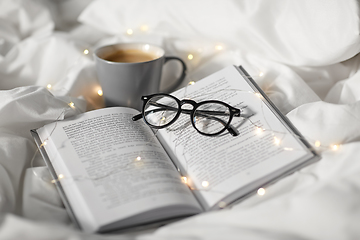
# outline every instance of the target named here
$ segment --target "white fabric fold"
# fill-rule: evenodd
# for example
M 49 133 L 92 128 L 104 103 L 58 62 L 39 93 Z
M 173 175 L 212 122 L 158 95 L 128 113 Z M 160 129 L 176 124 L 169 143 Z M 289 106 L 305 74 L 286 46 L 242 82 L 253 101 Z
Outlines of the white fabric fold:
M 360 47 L 358 2 L 354 0 L 288 1 L 280 0 L 210 1 L 206 0 L 188 1 L 94 0 L 82 13 L 78 19 L 80 26 L 65 32 L 55 32 L 52 17 L 62 18 L 55 20 L 56 24 L 74 24 L 74 18 L 87 1 L 59 3 L 29 0 L 0 0 L 0 235 L 1 239 L 240 239 L 359 239 L 360 233 L 357 224 L 360 220 L 359 195 L 360 181 L 359 143 L 360 137 L 360 58 L 358 54 Z M 242 65 L 271 99 L 322 156 L 320 161 L 279 181 L 265 190 L 266 194 L 262 197 L 255 195 L 236 205 L 231 209 L 203 214 L 160 228 L 155 232 L 137 232 L 133 234 L 89 235 L 73 229 L 54 186 L 49 184 L 47 171 L 31 137 L 30 130 L 84 111 L 102 107 L 104 102 L 97 92 L 100 88 L 91 56 L 95 47 L 119 41 L 139 41 L 153 43 L 165 48 L 167 55 L 175 55 L 184 59 L 188 67 L 187 77 L 182 86 L 202 78 L 228 65 Z M 164 70 L 165 79 L 172 79 L 177 73 L 171 67 Z M 61 17 L 61 12 L 68 11 L 69 20 Z M 133 29 L 133 35 L 126 34 L 127 29 Z M 76 105 L 74 110 L 69 105 L 70 101 Z M 90 53 L 86 56 L 83 49 L 88 49 Z M 336 151 L 332 149 L 333 144 L 337 146 Z
M 328 93 L 325 99 L 325 101 L 333 103 L 344 104 L 349 104 L 360 100 L 360 96 L 358 91 L 360 88 L 360 71 L 354 74 L 354 75 L 347 79 L 345 79 L 335 84 L 332 88 Z M 358 59 L 360 59 L 359 56 Z
M 340 105 L 323 102 L 319 102 L 311 104 L 302 105 L 287 115 L 292 122 L 300 131 L 308 141 L 314 144 L 317 142 L 325 147 L 358 141 L 360 140 L 360 101 L 358 101 L 353 103 L 344 105 Z
M 30 165 L 36 149 L 34 141 L 30 134 L 30 130 L 41 127 L 45 124 L 71 116 L 85 111 L 86 104 L 82 99 L 67 98 L 66 101 L 55 97 L 45 88 L 33 86 L 28 87 L 23 87 L 5 91 L 0 91 L 0 97 L 3 101 L 0 104 L 0 115 L 2 116 L 0 120 L 0 137 L 1 141 L 0 154 L 0 169 L 5 173 L 0 175 L 1 183 L 5 185 L 0 192 L 1 192 L 0 212 L 15 212 L 21 215 L 22 207 L 22 194 L 24 183 L 23 183 L 25 171 Z M 73 101 L 76 109 L 72 109 L 68 104 Z
M 254 196 L 230 210 L 209 213 L 196 216 L 162 228 L 145 239 L 169 239 L 178 237 L 178 239 L 221 239 L 223 235 L 228 239 L 332 239 L 358 239 L 360 235 L 357 224 L 360 220 L 360 209 L 359 205 L 360 197 L 358 193 L 360 164 L 359 160 L 360 154 L 357 150 L 360 146 L 359 142 L 344 145 L 340 151 L 336 152 L 329 150 L 323 153 L 323 157 L 321 161 L 285 178 L 274 185 L 267 188 L 264 196 Z
M 25 174 L 23 192 L 23 203 L 22 214 L 25 218 L 37 221 L 49 222 L 53 222 L 58 223 L 64 225 L 70 225 L 70 219 L 59 197 L 57 190 L 55 186 L 51 181 L 52 179 L 50 175 L 49 171 L 46 166 L 42 167 L 32 167 L 27 169 Z
M 17 43 L 26 38 L 31 37 L 39 38 L 50 35 L 54 27 L 54 24 L 52 20 L 48 9 L 35 1 L 13 0 L 4 0 L 0 2 L 0 41 L 0 61 L 2 56 L 5 56 L 10 49 Z
M 190 39 L 194 41 L 199 40 L 203 42 L 214 41 L 228 46 L 235 47 L 245 53 L 250 51 L 255 54 L 271 60 L 297 66 L 321 66 L 328 65 L 346 60 L 357 54 L 360 49 L 358 2 L 353 0 L 340 1 L 332 0 L 313 1 L 309 0 L 298 2 L 278 0 L 273 1 L 259 0 L 236 1 L 232 0 L 216 1 L 201 0 L 196 2 L 190 1 L 168 1 L 164 0 L 152 2 L 144 1 L 108 0 L 96 0 L 80 14 L 79 21 L 111 35 L 119 35 L 126 34 L 127 29 L 132 29 L 138 33 L 143 25 L 147 25 L 151 32 L 161 33 L 169 39 Z

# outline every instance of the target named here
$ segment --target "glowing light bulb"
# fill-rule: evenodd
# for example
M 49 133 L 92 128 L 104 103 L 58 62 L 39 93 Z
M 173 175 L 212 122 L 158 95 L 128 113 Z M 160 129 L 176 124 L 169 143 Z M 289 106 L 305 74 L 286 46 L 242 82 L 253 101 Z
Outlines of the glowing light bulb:
M 187 84 L 192 85 L 196 84 L 195 83 L 194 81 L 191 81 Z
M 339 145 L 335 144 L 331 146 L 332 150 L 336 151 L 337 150 L 339 149 Z
M 146 25 L 142 25 L 140 28 L 140 30 L 144 32 L 147 31 L 148 31 L 149 27 Z
M 321 142 L 320 141 L 316 141 L 314 145 L 316 146 L 314 147 L 320 147 L 321 146 Z
M 181 180 L 182 182 L 186 184 L 188 183 L 188 181 L 187 177 L 183 176 L 182 175 Z
M 207 181 L 203 181 L 202 184 L 203 187 L 206 188 L 209 186 L 209 182 Z
M 226 205 L 226 202 L 222 201 L 220 201 L 218 205 L 221 209 L 222 208 L 226 207 L 227 203 Z
M 189 60 L 191 60 L 195 57 L 191 54 L 189 54 L 188 57 Z
M 222 51 L 223 47 L 222 45 L 219 45 L 215 46 L 215 49 L 220 51 L 221 49 Z
M 258 195 L 263 196 L 265 193 L 265 189 L 263 188 L 259 188 L 257 192 Z
M 129 35 L 132 35 L 133 34 L 133 30 L 131 29 L 127 29 L 126 33 Z
M 256 96 L 260 98 L 261 96 L 261 94 L 259 93 L 255 93 Z
M 89 54 L 89 50 L 88 49 L 84 49 L 83 53 L 86 55 Z
M 52 87 L 51 83 L 50 85 L 49 83 L 47 86 L 47 89 L 51 89 Z
M 63 174 L 59 174 L 58 177 L 58 179 L 60 179 L 64 178 L 64 175 Z
M 136 161 L 140 161 L 141 159 L 141 157 L 139 155 L 136 159 Z
M 263 128 L 257 127 L 256 131 L 258 133 L 256 134 L 260 134 L 265 130 Z
M 71 101 L 68 105 L 73 109 L 75 109 L 75 104 L 72 102 Z
M 274 141 L 275 145 L 279 145 L 280 143 L 280 139 L 279 139 L 276 137 L 274 137 Z
M 103 92 L 100 88 L 97 92 L 97 93 L 99 96 L 103 96 Z
M 40 148 L 43 146 L 47 145 L 47 141 L 45 140 L 40 146 Z
M 262 72 L 260 72 L 259 75 L 261 77 L 265 74 Z

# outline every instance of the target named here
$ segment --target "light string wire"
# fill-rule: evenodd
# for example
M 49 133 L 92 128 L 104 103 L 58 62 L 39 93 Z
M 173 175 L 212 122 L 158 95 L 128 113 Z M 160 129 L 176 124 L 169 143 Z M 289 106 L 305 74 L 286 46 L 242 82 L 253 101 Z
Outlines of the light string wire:
M 270 128 L 270 125 L 267 120 L 264 113 L 264 103 L 262 100 L 262 96 L 257 93 L 245 90 L 235 89 L 222 89 L 215 92 L 210 92 L 190 97 L 186 96 L 187 92 L 187 87 L 184 88 L 184 94 L 183 98 L 191 99 L 202 98 L 205 96 L 213 96 L 217 93 L 225 91 L 234 91 L 246 93 L 250 94 L 254 94 L 259 97 L 262 115 L 264 117 L 264 121 L 267 126 L 267 128 L 262 127 L 258 125 L 251 120 L 252 115 L 248 117 L 242 117 L 245 121 L 249 121 L 254 128 L 257 132 L 259 134 L 266 131 L 271 132 L 272 136 L 274 139 L 274 144 L 279 148 L 281 148 L 281 144 L 283 139 L 285 135 L 291 133 L 292 136 L 296 137 L 301 139 L 301 137 L 291 131 L 289 132 L 282 132 L 276 131 Z M 220 194 L 226 194 L 221 191 L 214 191 L 211 186 L 211 184 L 205 180 L 201 182 L 202 188 L 192 187 L 194 186 L 189 186 L 191 190 L 200 191 L 206 191 L 214 193 L 216 192 Z M 185 153 L 188 146 L 189 142 L 185 142 L 185 144 L 177 143 L 180 139 L 176 137 L 175 141 L 175 152 L 177 152 L 177 146 L 182 145 L 184 149 L 182 152 L 182 155 L 185 160 L 185 171 L 188 172 L 188 167 L 189 163 Z M 188 124 L 182 126 L 179 130 L 178 128 L 174 131 L 181 131 L 178 135 L 183 133 L 187 128 L 191 124 L 187 123 Z M 297 150 L 301 151 L 304 149 L 296 149 L 292 148 L 282 147 L 283 150 L 290 151 Z M 282 134 L 282 137 L 279 139 L 275 137 L 275 133 Z M 182 178 L 186 179 L 186 184 L 190 178 L 188 176 L 183 176 Z M 264 195 L 264 188 L 258 193 L 260 195 Z M 223 202 L 218 203 L 223 207 L 227 204 Z M 172 131 L 170 128 L 166 131 Z M 193 85 L 194 83 L 188 84 Z M 258 130 L 261 129 L 261 132 Z
M 37 177 L 39 177 L 35 170 L 34 163 L 34 162 L 39 151 L 39 150 L 47 144 L 47 142 L 52 135 L 56 128 L 57 124 L 57 123 L 64 114 L 65 116 L 65 112 L 69 109 L 77 110 L 74 103 L 72 102 L 70 96 L 67 105 L 68 107 L 63 108 L 61 112 L 58 117 L 54 120 L 55 123 L 54 127 L 47 138 L 43 141 L 39 147 L 36 147 L 36 149 L 30 161 L 30 166 L 32 169 L 33 174 Z M 78 64 L 82 63 L 83 57 L 89 54 L 90 52 L 88 47 L 84 47 L 86 48 L 83 48 L 83 55 L 79 55 L 79 56 L 70 67 L 67 68 L 64 76 L 60 81 L 60 82 L 67 78 L 71 70 L 75 68 Z M 50 92 L 54 90 L 54 86 L 50 82 L 46 85 L 46 89 Z M 59 91 L 63 90 L 68 91 L 68 89 L 63 87 L 61 88 L 60 88 L 55 89 Z M 102 90 L 100 95 L 100 91 L 97 95 L 102 96 Z M 64 175 L 59 175 L 62 176 Z
M 264 116 L 264 122 L 267 127 L 265 128 L 261 125 L 256 124 L 251 118 L 253 115 L 249 117 L 242 117 L 246 120 L 249 121 L 251 125 L 255 128 L 258 133 L 266 132 L 270 132 L 274 138 L 274 144 L 286 151 L 303 151 L 303 149 L 291 148 L 282 145 L 283 139 L 285 138 L 286 134 L 290 134 L 294 137 L 300 140 L 308 141 L 308 138 L 302 136 L 295 133 L 291 130 L 287 132 L 282 132 L 274 130 L 271 128 L 264 114 L 264 104 L 262 95 L 259 93 L 245 90 L 233 89 L 222 89 L 216 92 L 201 93 L 201 95 L 193 96 L 191 98 L 187 97 L 187 87 L 196 83 L 192 81 L 184 88 L 184 94 L 183 98 L 193 99 L 200 98 L 207 96 L 212 96 L 217 93 L 223 91 L 236 91 L 245 93 L 254 94 L 260 99 L 262 116 Z M 202 181 L 202 188 L 195 188 L 191 186 L 189 187 L 193 190 L 200 191 L 212 191 L 210 185 L 208 181 Z M 188 161 L 185 154 L 186 150 L 183 149 L 182 154 L 185 160 L 185 171 L 188 172 Z M 190 124 L 182 125 L 183 128 L 177 129 L 174 131 L 180 131 L 181 135 Z M 265 194 L 265 188 L 259 188 L 257 193 L 261 196 Z M 182 176 L 182 180 L 183 178 L 186 184 L 190 178 L 187 176 Z M 220 202 L 219 205 L 221 208 L 226 206 L 226 202 Z M 316 152 L 319 150 L 310 145 L 310 150 Z M 175 141 L 175 152 L 178 145 L 176 142 L 181 140 L 178 137 Z M 331 148 L 333 150 L 338 150 L 338 147 L 333 147 L 339 145 L 332 145 Z M 315 141 L 315 147 L 319 147 L 319 141 Z M 188 143 L 190 142 L 186 142 L 183 145 L 184 149 L 186 149 Z M 280 140 L 276 134 L 281 134 Z M 223 192 L 217 191 L 218 193 L 223 194 Z M 172 131 L 170 128 L 166 131 Z
M 60 113 L 59 117 L 54 121 L 56 122 L 54 126 L 54 127 L 49 135 L 41 144 L 36 150 L 30 162 L 31 167 L 35 176 L 38 176 L 34 169 L 34 162 L 38 152 L 39 152 L 39 148 L 40 148 L 44 147 L 47 143 L 46 141 L 50 138 L 56 127 L 58 122 L 63 114 L 65 113 L 66 109 L 66 108 Z M 82 59 L 83 55 L 78 57 L 78 58 L 73 65 L 68 68 L 65 75 L 65 79 L 66 77 L 67 79 L 69 71 L 74 68 L 74 66 L 80 63 Z M 142 24 L 139 28 L 140 31 L 144 33 L 149 32 L 150 27 L 146 24 Z M 124 34 L 128 36 L 132 36 L 136 31 L 133 30 L 133 28 L 128 28 Z M 89 55 L 90 53 L 89 46 L 83 48 L 83 54 L 85 55 Z M 55 90 L 53 84 L 49 83 L 45 87 L 50 91 Z M 215 47 L 216 50 L 222 50 L 223 48 L 222 44 L 217 44 Z M 101 88 L 98 88 L 97 93 L 99 96 L 103 96 L 103 92 Z M 188 54 L 188 61 L 193 60 L 194 56 L 192 54 Z M 74 103 L 73 102 L 69 102 L 69 106 L 73 109 L 75 109 Z M 56 88 L 57 91 L 65 89 L 67 92 L 67 88 Z M 56 179 L 56 181 L 64 177 L 62 174 L 59 174 L 60 178 Z M 194 81 L 191 81 L 190 84 L 194 84 Z M 154 132 L 154 137 L 156 137 L 156 132 Z M 107 176 L 109 174 L 107 174 L 103 176 Z
M 65 114 L 67 110 L 73 110 L 75 111 L 75 115 L 81 113 L 80 110 L 77 109 L 75 105 L 76 104 L 72 102 L 70 96 L 67 105 L 67 107 L 63 108 L 61 112 L 57 118 L 53 121 L 54 125 L 54 126 L 47 137 L 42 141 L 39 147 L 36 147 L 36 149 L 30 161 L 30 166 L 34 175 L 38 177 L 39 177 L 35 170 L 34 162 L 38 153 L 42 147 L 43 147 L 48 144 L 47 143 L 57 127 L 59 121 L 61 121 L 65 118 Z M 59 174 L 60 178 L 61 179 L 63 175 L 61 174 Z
M 145 161 L 140 155 L 128 163 L 117 167 L 110 171 L 103 174 L 96 176 L 92 177 L 78 176 L 74 176 L 71 178 L 75 181 L 84 180 L 98 180 L 109 176 L 120 171 L 124 171 L 129 167 L 134 164 L 139 164 L 140 161 Z M 74 103 L 70 102 L 67 108 L 64 108 L 56 120 L 53 128 L 48 137 L 42 142 L 40 146 L 35 153 L 31 161 L 31 166 L 35 175 L 39 177 L 35 171 L 33 164 L 35 157 L 38 152 L 40 148 L 45 146 L 47 142 L 46 142 L 51 136 L 55 130 L 57 126 L 57 122 L 61 121 L 61 117 L 65 114 L 66 110 L 70 108 L 76 111 Z M 196 188 L 188 184 L 190 180 L 188 176 L 181 176 L 181 181 L 189 186 L 191 190 L 196 191 L 210 191 L 214 193 L 224 194 L 224 192 L 212 190 L 212 186 L 208 181 L 204 180 L 202 183 L 202 188 Z M 265 116 L 264 120 L 266 123 L 267 127 L 265 128 L 261 125 L 259 125 L 252 121 L 251 116 L 249 117 L 243 117 L 244 120 L 249 122 L 253 126 L 255 131 L 259 131 L 261 128 L 261 133 L 267 131 L 271 132 L 274 137 L 275 133 L 282 134 L 289 134 L 283 132 L 275 131 L 269 127 Z M 205 94 L 201 96 L 193 96 L 192 99 L 199 97 L 203 97 L 209 95 L 213 95 L 216 93 L 223 91 L 236 91 L 251 94 L 255 94 L 258 98 L 259 96 L 258 94 L 250 91 L 235 89 L 223 89 L 218 91 Z M 59 174 L 57 179 L 52 180 L 53 183 L 59 181 L 65 177 L 63 174 Z M 263 196 L 265 193 L 265 189 L 260 188 L 258 194 Z M 224 202 L 219 202 L 219 207 L 223 208 L 228 205 Z M 264 114 L 263 104 L 264 104 L 260 97 L 261 110 Z M 188 169 L 188 164 L 184 151 L 183 155 L 186 160 L 185 168 Z M 291 134 L 296 137 L 301 139 L 301 137 L 295 134 L 290 131 Z M 157 129 L 154 133 L 153 137 L 156 138 L 158 131 Z M 279 139 L 279 144 L 275 144 L 280 148 L 280 144 L 283 138 Z M 297 149 L 288 149 L 285 147 L 283 147 L 284 150 L 291 151 Z M 186 131 L 186 127 L 180 129 L 181 132 Z M 186 141 L 184 148 L 188 147 Z M 69 176 L 66 176 L 67 179 L 70 179 Z M 193 85 L 193 83 L 188 85 Z M 186 93 L 187 86 L 185 90 Z
M 313 139 L 307 136 L 301 136 L 296 134 L 291 131 L 289 132 L 295 137 L 301 139 L 299 140 L 304 140 L 309 142 L 311 146 L 312 147 L 310 149 L 314 151 L 319 151 L 321 147 L 321 149 L 325 150 L 329 149 L 334 150 L 338 150 L 341 146 L 341 144 L 333 144 L 325 145 L 323 144 L 318 140 Z M 245 93 L 254 94 L 259 98 L 263 98 L 261 94 L 257 92 L 247 91 L 249 90 L 231 89 L 222 89 L 219 91 L 236 91 Z M 215 94 L 217 92 L 210 92 L 206 93 L 202 93 L 201 95 L 191 97 L 194 98 L 200 97 L 208 95 L 211 96 Z M 195 81 L 191 81 L 185 88 L 185 95 L 187 90 L 187 86 L 188 87 L 195 84 L 196 83 Z M 261 128 L 261 127 L 252 122 L 250 118 L 246 119 L 254 124 L 253 125 L 258 129 Z M 247 78 L 256 78 L 259 76 L 254 76 L 248 75 Z M 260 72 L 259 77 L 260 77 L 264 76 L 264 72 Z M 270 129 L 264 129 L 262 128 L 263 132 Z M 271 129 L 272 132 L 276 133 L 276 131 L 275 131 Z M 263 105 L 261 105 L 262 110 L 263 112 Z M 317 148 L 313 148 L 312 146 L 314 146 Z M 281 133 L 282 132 L 277 132 L 279 133 Z
M 250 124 L 254 126 L 255 130 L 260 132 L 268 131 L 272 132 L 273 137 L 275 133 L 282 134 L 279 132 L 274 131 L 271 129 L 266 129 L 259 125 L 258 125 L 250 119 L 251 115 L 250 117 L 244 119 L 251 123 Z M 31 167 L 34 168 L 33 164 L 36 156 L 40 148 L 45 146 L 48 138 L 49 139 L 57 126 L 57 122 L 54 126 L 54 128 L 44 142 L 43 141 L 38 149 L 36 150 L 34 155 L 31 160 Z M 115 169 L 99 177 L 88 178 L 78 177 L 74 177 L 75 180 L 88 179 L 97 180 L 110 175 L 118 171 L 118 169 Z M 121 167 L 122 169 L 128 167 L 133 163 L 145 160 L 139 156 L 134 159 L 136 160 L 130 162 L 126 164 Z M 320 141 L 316 140 L 314 145 L 317 149 L 326 149 L 330 147 L 323 145 Z M 211 185 L 209 189 L 209 183 L 204 180 L 203 189 L 193 189 L 191 190 L 208 191 L 211 189 Z M 140 26 L 140 31 L 145 32 L 149 32 L 149 26 L 145 24 Z M 220 51 L 226 49 L 222 44 L 217 44 L 214 48 L 215 51 Z M 189 62 L 197 58 L 196 54 L 188 53 L 187 58 Z M 132 28 L 128 28 L 125 33 L 126 35 L 131 36 L 136 32 Z M 331 150 L 338 150 L 341 145 L 337 144 L 330 145 Z M 185 94 L 188 87 L 197 83 L 190 78 L 191 81 L 189 83 L 185 88 Z M 59 174 L 57 179 L 55 179 L 51 182 L 60 181 L 60 179 L 64 178 L 65 175 Z M 256 96 L 261 97 L 261 94 L 243 90 L 236 90 L 258 95 Z M 65 114 L 66 109 L 64 109 L 59 116 L 55 121 L 55 122 L 59 121 L 62 115 Z M 188 180 L 186 176 L 181 176 L 182 182 L 187 184 Z M 265 191 L 262 187 L 258 191 L 258 195 L 264 195 Z M 96 93 L 100 96 L 104 95 L 100 87 Z M 83 52 L 86 56 L 90 53 L 89 49 L 85 48 Z M 227 203 L 220 202 L 218 207 L 225 207 Z M 52 90 L 53 87 L 50 83 L 46 86 L 48 90 Z M 71 102 L 69 102 L 68 106 L 72 109 L 75 105 Z M 259 77 L 263 77 L 265 72 L 259 71 Z M 158 130 L 154 131 L 154 139 L 157 136 Z M 297 150 L 295 149 L 288 149 L 284 148 L 284 150 Z M 186 128 L 182 128 L 181 132 L 185 131 Z M 296 134 L 294 135 L 298 138 L 302 138 Z M 283 138 L 278 140 L 280 144 Z M 38 176 L 34 170 L 33 168 L 33 173 Z M 75 62 L 78 63 L 80 58 Z M 71 67 L 67 70 L 70 71 Z M 252 76 L 253 78 L 258 76 Z M 179 167 L 178 169 L 179 173 L 180 171 Z M 246 77 L 251 77 L 250 75 Z M 263 105 L 260 106 L 263 108 Z

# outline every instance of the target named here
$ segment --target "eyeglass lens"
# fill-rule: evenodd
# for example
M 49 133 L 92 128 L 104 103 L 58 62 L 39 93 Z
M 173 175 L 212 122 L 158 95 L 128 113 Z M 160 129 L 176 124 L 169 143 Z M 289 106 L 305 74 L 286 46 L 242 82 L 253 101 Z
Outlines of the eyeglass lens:
M 155 96 L 148 100 L 146 104 L 144 109 L 145 111 L 145 119 L 147 123 L 153 126 L 158 126 L 160 127 L 168 124 L 175 118 L 178 111 L 180 107 L 177 101 L 174 99 L 170 97 L 162 95 L 158 95 L 160 96 Z
M 194 117 L 192 120 L 194 124 L 195 128 L 196 128 L 201 132 L 207 134 L 216 134 L 224 130 L 225 127 L 230 120 L 230 111 L 228 107 L 224 105 L 216 103 L 205 103 L 197 107 L 194 113 Z

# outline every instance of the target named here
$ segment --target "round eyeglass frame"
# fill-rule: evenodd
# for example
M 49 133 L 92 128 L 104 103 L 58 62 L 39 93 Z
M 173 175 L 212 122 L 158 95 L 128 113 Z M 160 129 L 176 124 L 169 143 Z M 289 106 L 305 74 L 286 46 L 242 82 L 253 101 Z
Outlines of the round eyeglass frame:
M 142 96 L 143 104 L 142 111 L 141 115 L 144 120 L 146 124 L 155 129 L 161 129 L 169 126 L 175 122 L 179 117 L 181 113 L 185 113 L 190 114 L 190 119 L 192 126 L 196 129 L 198 133 L 208 136 L 213 136 L 218 135 L 222 133 L 227 130 L 234 136 L 239 135 L 237 131 L 230 125 L 232 120 L 234 116 L 240 116 L 242 110 L 235 108 L 224 102 L 216 100 L 210 100 L 202 101 L 198 103 L 192 100 L 188 99 L 179 100 L 179 99 L 169 94 L 163 93 L 159 93 L 145 96 Z M 205 104 L 209 104 L 210 103 L 219 104 L 224 106 L 229 109 L 229 118 L 227 122 L 221 130 L 215 133 L 206 133 L 199 130 L 196 126 L 193 119 L 197 108 Z M 177 104 L 177 112 L 174 118 L 168 123 L 161 126 L 154 125 L 150 123 L 146 119 L 146 113 L 145 108 L 150 100 L 155 97 L 160 97 L 162 96 L 172 98 Z M 188 109 L 182 109 L 183 104 L 189 104 L 193 106 L 192 110 Z

